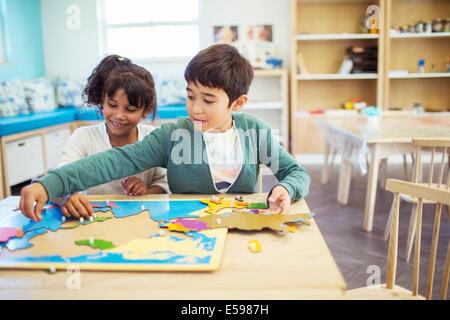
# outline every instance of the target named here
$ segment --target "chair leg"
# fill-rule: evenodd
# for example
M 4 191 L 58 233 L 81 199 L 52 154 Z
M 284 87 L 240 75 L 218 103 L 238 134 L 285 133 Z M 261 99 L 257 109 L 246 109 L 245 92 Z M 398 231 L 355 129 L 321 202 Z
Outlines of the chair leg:
M 417 212 L 416 224 L 415 241 L 414 269 L 413 270 L 413 284 L 412 293 L 414 297 L 418 295 L 419 286 L 420 264 L 421 242 L 422 217 L 423 202 L 423 198 L 418 198 L 416 213 Z
M 441 215 L 442 207 L 442 203 L 437 203 L 435 211 L 435 217 L 433 229 L 432 244 L 430 255 L 427 286 L 427 292 L 426 299 L 431 301 L 432 292 L 432 288 L 434 279 L 434 275 L 436 258 L 438 241 L 440 224 Z
M 445 266 L 443 278 L 441 288 L 441 292 L 440 299 L 442 300 L 446 300 L 447 294 L 448 284 L 450 276 L 450 239 L 449 239 L 447 248 L 447 252 Z
M 321 184 L 325 185 L 326 184 L 328 183 L 330 169 L 329 168 L 329 159 L 330 147 L 327 143 L 326 146 L 324 157 L 324 163 L 322 169 L 321 180 Z
M 387 241 L 390 234 L 391 229 L 392 225 L 392 221 L 394 206 L 394 200 L 393 200 L 389 214 L 388 220 L 386 225 L 383 240 L 386 241 Z M 399 200 L 400 202 L 400 199 Z
M 333 151 L 333 152 L 330 164 L 330 168 L 332 169 L 334 165 L 335 159 L 337 152 L 334 148 Z
M 380 172 L 379 183 L 379 187 L 384 189 L 385 187 L 387 176 L 387 158 L 386 158 L 382 160 L 381 159 L 380 170 L 379 168 Z
M 410 181 L 408 166 L 408 164 L 406 154 L 404 154 L 403 157 L 404 176 L 404 177 L 406 181 Z
M 395 284 L 396 272 L 397 263 L 398 243 L 398 236 L 399 214 L 399 193 L 394 193 L 393 214 L 391 235 L 389 241 L 388 257 L 386 275 L 386 289 L 393 289 Z
M 409 262 L 414 241 L 416 228 L 417 220 L 417 206 L 413 204 L 410 220 L 409 229 L 408 234 L 406 251 L 405 255 L 405 259 L 408 263 Z

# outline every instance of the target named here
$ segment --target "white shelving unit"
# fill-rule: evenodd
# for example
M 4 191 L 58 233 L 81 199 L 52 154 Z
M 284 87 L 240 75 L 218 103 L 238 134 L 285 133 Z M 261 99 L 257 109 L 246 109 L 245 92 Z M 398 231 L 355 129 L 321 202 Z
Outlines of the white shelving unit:
M 249 99 L 248 103 L 241 111 L 257 117 L 267 122 L 273 131 L 273 133 L 280 141 L 287 151 L 289 148 L 289 125 L 288 116 L 289 112 L 288 91 L 288 77 L 286 69 L 272 69 L 268 70 L 254 69 L 254 78 L 248 94 Z

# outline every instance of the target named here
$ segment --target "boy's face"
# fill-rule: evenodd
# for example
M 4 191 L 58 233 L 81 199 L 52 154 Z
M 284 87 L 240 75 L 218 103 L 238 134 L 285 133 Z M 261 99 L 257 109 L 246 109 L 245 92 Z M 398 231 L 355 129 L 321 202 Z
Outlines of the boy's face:
M 229 107 L 229 97 L 223 89 L 207 87 L 202 85 L 198 82 L 188 82 L 186 90 L 187 90 L 187 95 L 186 106 L 189 117 L 197 130 L 204 132 L 209 130 L 214 131 L 224 132 L 232 127 L 232 112 L 241 109 L 247 100 L 247 96 L 241 96 Z

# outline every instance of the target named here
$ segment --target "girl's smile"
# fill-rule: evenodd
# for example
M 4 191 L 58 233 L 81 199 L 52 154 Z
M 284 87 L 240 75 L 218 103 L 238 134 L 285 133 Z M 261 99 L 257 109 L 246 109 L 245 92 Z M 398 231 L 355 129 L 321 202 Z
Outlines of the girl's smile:
M 122 88 L 118 88 L 112 97 L 105 97 L 103 105 L 103 113 L 111 144 L 114 147 L 136 142 L 138 138 L 137 135 L 137 129 L 136 127 L 140 120 L 140 118 L 146 118 L 150 111 L 144 111 L 144 108 L 140 108 L 130 105 L 128 99 L 126 92 Z

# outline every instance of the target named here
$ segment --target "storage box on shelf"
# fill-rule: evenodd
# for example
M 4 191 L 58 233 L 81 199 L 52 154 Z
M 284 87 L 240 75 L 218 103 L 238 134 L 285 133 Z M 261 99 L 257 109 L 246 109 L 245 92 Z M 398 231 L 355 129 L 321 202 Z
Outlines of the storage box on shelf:
M 386 68 L 389 72 L 386 78 L 384 103 L 390 109 L 411 109 L 416 102 L 422 104 L 426 111 L 450 111 L 450 73 L 447 69 L 448 58 L 450 57 L 450 32 L 437 32 L 403 33 L 395 32 L 394 28 L 409 25 L 413 26 L 420 22 L 430 22 L 440 18 L 448 18 L 450 11 L 450 1 L 446 0 L 386 0 L 386 24 L 392 27 L 386 34 Z M 418 59 L 424 59 L 424 72 L 419 72 Z
M 383 33 L 362 33 L 361 26 L 367 9 L 370 5 L 377 4 L 383 11 L 384 5 L 384 0 L 377 1 L 351 0 L 291 0 L 292 23 L 291 30 L 291 110 L 290 114 L 291 124 L 291 146 L 293 155 L 301 153 L 322 153 L 324 149 L 324 143 L 315 125 L 315 120 L 345 116 L 355 116 L 354 112 L 345 112 L 337 114 L 326 113 L 326 109 L 340 109 L 342 104 L 356 98 L 360 98 L 369 105 L 382 106 L 382 80 L 384 71 L 381 67 L 383 58 Z M 347 48 L 352 46 L 371 47 L 378 47 L 377 72 L 367 73 L 352 73 L 340 74 L 339 70 L 345 57 Z M 384 22 L 383 14 L 379 13 L 376 23 L 380 29 Z M 316 113 L 317 109 L 324 113 Z

